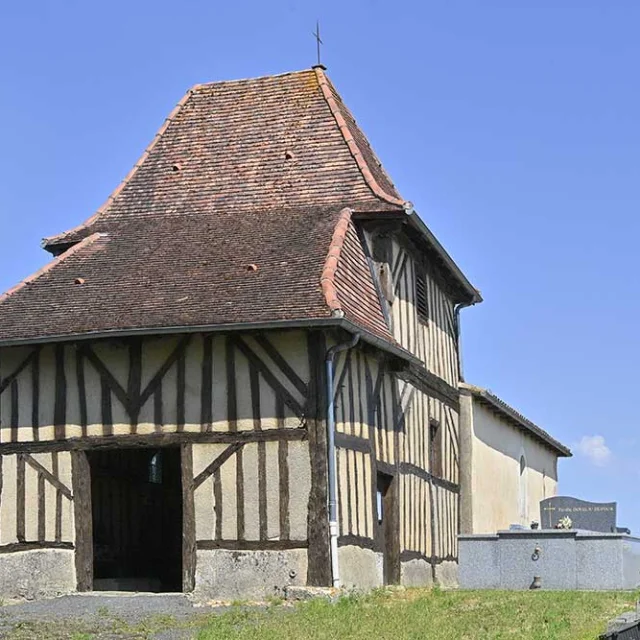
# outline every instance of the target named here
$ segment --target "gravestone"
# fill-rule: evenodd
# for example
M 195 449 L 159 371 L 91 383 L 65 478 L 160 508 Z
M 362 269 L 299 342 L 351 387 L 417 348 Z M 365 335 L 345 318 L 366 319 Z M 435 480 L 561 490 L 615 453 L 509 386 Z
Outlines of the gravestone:
M 569 517 L 573 523 L 571 528 L 606 533 L 616 532 L 616 511 L 617 503 L 597 503 L 580 500 L 572 497 L 562 496 L 557 496 L 540 501 L 541 529 L 554 529 L 560 520 L 565 517 Z

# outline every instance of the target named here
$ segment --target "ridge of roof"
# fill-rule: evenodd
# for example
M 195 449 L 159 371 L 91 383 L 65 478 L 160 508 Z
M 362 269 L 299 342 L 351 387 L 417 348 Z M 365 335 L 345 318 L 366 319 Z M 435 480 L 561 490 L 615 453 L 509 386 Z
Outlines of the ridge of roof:
M 551 436 L 549 433 L 534 423 L 510 405 L 487 389 L 463 382 L 458 385 L 463 390 L 467 390 L 474 396 L 485 401 L 504 416 L 514 421 L 559 453 L 561 457 L 572 457 L 572 453 L 570 449 Z
M 335 278 L 342 250 L 347 233 L 352 214 L 351 208 L 343 208 L 340 212 L 332 237 L 327 255 L 321 275 L 320 282 L 325 300 L 330 310 L 332 315 L 340 316 L 344 314 L 341 303 L 339 299 Z
M 393 205 L 404 207 L 410 204 L 406 201 L 395 197 L 385 192 L 378 183 L 374 176 L 354 138 L 350 132 L 347 123 L 338 106 L 329 86 L 329 80 L 321 67 L 317 66 L 313 68 L 317 77 L 320 90 L 331 111 L 341 133 L 365 181 L 375 195 L 383 201 Z
M 88 218 L 80 224 L 59 234 L 46 237 L 42 240 L 41 247 L 47 249 L 53 245 L 63 243 L 66 237 L 87 228 L 96 221 L 99 217 L 112 203 L 132 179 L 140 167 L 148 157 L 167 129 L 191 96 L 200 88 L 204 85 L 201 84 L 195 84 L 187 91 L 165 119 L 151 141 L 147 146 L 140 157 L 120 183 L 111 193 L 105 202 Z
M 92 244 L 98 239 L 107 236 L 107 234 L 97 232 L 88 236 L 46 264 L 38 270 L 25 278 L 9 289 L 0 295 L 0 304 L 19 291 L 43 275 L 51 270 L 66 259 Z
M 291 76 L 309 74 L 313 73 L 312 67 L 307 69 L 302 69 L 274 74 L 268 74 L 260 76 L 255 76 L 243 78 L 237 78 L 226 80 L 214 80 L 196 84 L 190 90 L 194 90 L 215 85 L 223 85 L 241 83 L 245 83 L 253 81 L 258 81 L 270 79 L 276 79 Z

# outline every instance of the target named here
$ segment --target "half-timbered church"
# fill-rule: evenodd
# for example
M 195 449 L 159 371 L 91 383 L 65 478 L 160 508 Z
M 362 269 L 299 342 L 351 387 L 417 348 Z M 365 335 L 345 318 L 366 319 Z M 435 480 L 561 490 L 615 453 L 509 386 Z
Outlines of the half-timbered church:
M 275 594 L 289 585 L 450 584 L 456 576 L 459 486 L 459 311 L 481 298 L 389 178 L 322 67 L 273 77 L 197 85 L 180 100 L 136 165 L 99 210 L 81 225 L 43 241 L 53 260 L 0 297 L 0 594 L 36 597 L 81 590 L 192 591 L 203 597 L 243 597 Z

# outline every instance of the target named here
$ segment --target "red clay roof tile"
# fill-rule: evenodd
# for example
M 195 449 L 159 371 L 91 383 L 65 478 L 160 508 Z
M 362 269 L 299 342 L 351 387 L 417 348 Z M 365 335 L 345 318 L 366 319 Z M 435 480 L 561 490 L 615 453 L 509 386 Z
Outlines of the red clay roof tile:
M 272 77 L 198 85 L 184 96 L 129 174 L 97 212 L 79 227 L 44 241 L 50 251 L 61 254 L 35 279 L 0 298 L 0 341 L 39 339 L 106 331 L 220 325 L 236 322 L 327 319 L 335 308 L 343 311 L 347 319 L 392 343 L 365 256 L 350 216 L 340 212 L 346 207 L 355 211 L 399 211 L 403 202 L 357 126 L 321 70 L 310 70 Z M 336 253 L 326 270 L 330 249 Z

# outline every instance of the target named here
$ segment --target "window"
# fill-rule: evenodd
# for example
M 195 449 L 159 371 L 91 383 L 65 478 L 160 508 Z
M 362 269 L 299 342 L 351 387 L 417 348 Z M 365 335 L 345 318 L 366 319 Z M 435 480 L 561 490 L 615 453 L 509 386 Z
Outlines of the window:
M 374 261 L 380 263 L 390 263 L 391 245 L 391 238 L 385 235 L 378 234 L 372 237 L 372 256 Z
M 443 477 L 442 460 L 442 454 L 441 433 L 440 424 L 436 421 L 431 421 L 429 425 L 429 453 L 430 473 L 436 477 Z
M 426 274 L 423 268 L 417 265 L 416 270 L 415 292 L 416 306 L 419 319 L 424 322 L 427 322 L 429 317 L 428 310 L 427 283 Z
M 524 453 L 520 455 L 519 466 L 519 516 L 523 524 L 524 524 L 527 518 L 527 465 Z
M 162 461 L 160 452 L 156 452 L 151 458 L 149 463 L 149 467 L 148 482 L 155 484 L 162 484 Z
M 390 265 L 392 250 L 390 237 L 385 235 L 375 235 L 372 239 L 372 256 L 375 266 L 383 295 L 389 304 L 392 304 L 394 300 L 394 288 Z

